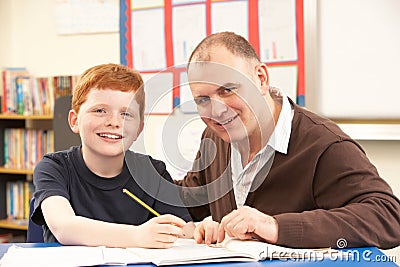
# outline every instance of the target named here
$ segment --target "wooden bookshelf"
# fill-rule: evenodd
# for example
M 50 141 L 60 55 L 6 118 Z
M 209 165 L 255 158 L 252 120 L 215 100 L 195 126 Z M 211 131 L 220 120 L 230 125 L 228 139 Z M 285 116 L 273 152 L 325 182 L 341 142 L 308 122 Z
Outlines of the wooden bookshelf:
M 0 173 L 9 174 L 21 174 L 32 175 L 33 173 L 33 169 L 18 169 L 10 168 L 0 167 Z
M 26 220 L 15 220 L 7 219 L 4 219 L 0 220 L 0 228 L 10 229 L 26 231 L 28 227 L 28 224 Z
M 0 166 L 0 206 L 1 211 L 0 228 L 0 233 L 11 233 L 13 237 L 25 236 L 28 227 L 27 220 L 8 219 L 6 212 L 7 203 L 6 200 L 6 188 L 7 182 L 26 181 L 32 181 L 33 169 L 10 168 L 2 166 Z M 6 114 L 0 114 L 0 128 L 2 138 L 4 138 L 4 129 L 11 128 L 31 129 L 38 130 L 52 130 L 53 120 L 53 115 L 28 115 Z M 22 142 L 23 140 L 16 139 L 16 142 Z M 4 151 L 1 153 L 1 156 L 4 156 Z M 0 148 L 4 150 L 5 147 Z
M 13 120 L 51 120 L 53 119 L 53 115 L 26 115 L 8 114 L 0 114 L 0 119 Z

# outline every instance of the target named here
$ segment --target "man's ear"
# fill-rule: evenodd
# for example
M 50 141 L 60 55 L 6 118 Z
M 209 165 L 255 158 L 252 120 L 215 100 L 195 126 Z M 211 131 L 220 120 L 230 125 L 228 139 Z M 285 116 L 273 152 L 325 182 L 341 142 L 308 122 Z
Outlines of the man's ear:
M 144 128 L 144 122 L 145 121 L 141 120 L 137 133 L 137 137 L 140 135 Z
M 72 109 L 69 111 L 68 118 L 69 125 L 71 129 L 74 133 L 79 134 L 78 119 L 78 115 L 75 111 L 75 110 Z
M 256 70 L 258 79 L 258 81 L 260 84 L 260 90 L 262 95 L 264 95 L 269 92 L 269 75 L 267 65 L 263 63 L 261 63 L 256 66 Z

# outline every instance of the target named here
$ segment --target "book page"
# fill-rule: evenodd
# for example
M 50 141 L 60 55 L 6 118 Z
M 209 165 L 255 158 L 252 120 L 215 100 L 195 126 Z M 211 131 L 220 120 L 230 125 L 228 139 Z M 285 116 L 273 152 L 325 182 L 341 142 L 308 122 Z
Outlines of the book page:
M 71 246 L 49 247 L 24 248 L 12 245 L 4 255 L 0 262 L 1 267 L 29 266 L 32 267 L 42 267 L 65 266 L 91 266 L 103 264 L 103 247 Z
M 272 259 L 312 259 L 321 260 L 330 253 L 335 250 L 329 248 L 311 249 L 298 249 L 285 247 L 264 242 L 256 240 L 242 240 L 227 238 L 220 244 L 223 246 L 232 251 L 240 251 L 251 255 L 259 260 Z
M 151 261 L 144 259 L 140 257 L 135 254 L 131 253 L 127 250 L 123 248 L 116 248 L 104 247 L 103 250 L 103 256 L 104 260 L 103 262 L 108 265 L 118 265 L 122 264 L 126 265 L 129 264 L 150 263 Z
M 12 245 L 4 255 L 0 262 L 0 266 L 5 267 L 25 266 L 36 267 L 73 266 L 87 266 L 108 265 L 112 264 L 117 265 L 125 265 L 135 263 L 150 263 L 150 262 L 131 253 L 123 248 L 94 247 L 86 246 L 68 246 L 46 247 L 40 247 L 26 248 Z
M 147 259 L 155 264 L 159 266 L 164 265 L 183 264 L 207 262 L 217 262 L 240 261 L 256 261 L 259 260 L 246 253 L 236 251 L 232 251 L 220 246 L 209 246 L 205 244 L 198 244 L 192 239 L 178 239 L 172 247 L 167 249 L 156 249 L 134 248 L 127 248 L 127 250 L 138 256 L 140 258 Z

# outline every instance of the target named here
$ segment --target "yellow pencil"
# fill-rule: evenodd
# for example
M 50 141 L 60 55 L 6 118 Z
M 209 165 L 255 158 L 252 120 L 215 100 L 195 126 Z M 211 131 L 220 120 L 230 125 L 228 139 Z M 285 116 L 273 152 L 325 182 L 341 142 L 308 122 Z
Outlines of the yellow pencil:
M 126 194 L 132 198 L 137 202 L 156 216 L 160 216 L 160 214 L 148 205 L 145 203 L 140 199 L 128 190 L 124 188 L 122 191 Z
M 128 190 L 124 188 L 122 191 L 133 199 L 156 216 L 158 217 L 161 216 L 160 214 L 148 205 L 145 203 L 135 195 Z M 184 234 L 183 232 L 182 236 L 186 236 L 185 232 Z M 176 224 L 173 223 L 171 224 L 176 226 Z

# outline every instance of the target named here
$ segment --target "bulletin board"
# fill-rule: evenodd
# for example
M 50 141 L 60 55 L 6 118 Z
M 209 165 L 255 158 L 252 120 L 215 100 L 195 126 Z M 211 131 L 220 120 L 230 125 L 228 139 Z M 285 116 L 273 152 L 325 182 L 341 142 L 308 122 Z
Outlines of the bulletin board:
M 262 61 L 269 67 L 271 85 L 279 87 L 290 97 L 300 105 L 305 106 L 304 47 L 304 33 L 303 0 L 173 0 L 120 0 L 120 60 L 122 64 L 140 71 L 143 75 L 145 81 L 146 101 L 146 114 L 170 114 L 175 107 L 179 107 L 183 113 L 196 113 L 196 108 L 192 101 L 190 91 L 187 85 L 186 66 L 189 56 L 198 43 L 209 34 L 222 31 L 232 31 L 245 37 L 252 45 Z

